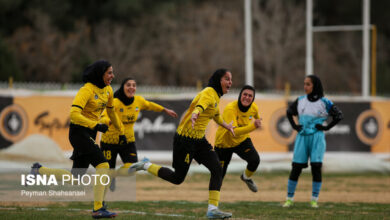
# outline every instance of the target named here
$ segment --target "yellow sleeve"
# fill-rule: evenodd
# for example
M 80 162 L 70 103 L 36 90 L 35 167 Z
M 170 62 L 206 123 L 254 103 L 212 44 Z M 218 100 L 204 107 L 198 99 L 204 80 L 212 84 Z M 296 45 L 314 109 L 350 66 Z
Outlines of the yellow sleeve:
M 89 99 L 91 95 L 94 95 L 91 91 L 84 87 L 82 87 L 78 92 L 75 97 L 73 101 L 70 113 L 70 117 L 71 121 L 75 122 L 78 124 L 80 122 L 87 125 L 89 129 L 90 128 L 93 129 L 96 125 L 99 122 L 90 119 L 81 114 Z
M 149 101 L 148 101 L 142 97 L 140 97 L 142 101 L 143 105 L 142 111 L 143 110 L 153 111 L 156 112 L 160 112 L 164 110 L 164 107 L 156 103 Z
M 214 115 L 213 119 L 217 124 L 222 126 L 222 125 L 224 121 L 221 116 L 219 112 L 219 108 L 217 114 Z
M 110 119 L 108 115 L 106 108 L 102 114 L 101 119 L 100 118 L 99 123 L 106 124 L 106 125 L 110 125 Z
M 199 114 L 203 112 L 209 105 L 213 103 L 213 101 L 211 96 L 207 94 L 200 94 L 200 97 L 198 101 L 195 106 L 195 108 L 192 113 L 193 114 Z
M 114 101 L 113 90 L 111 86 L 108 86 L 109 94 L 107 104 L 107 108 L 112 108 L 114 103 Z
M 109 118 L 115 127 L 120 131 L 120 135 L 124 135 L 125 131 L 124 133 L 124 126 L 122 122 L 120 120 L 118 116 L 115 112 L 115 111 L 114 107 L 110 107 L 112 108 L 107 108 L 107 113 Z
M 249 133 L 252 131 L 254 131 L 256 128 L 254 124 L 255 123 L 251 123 L 246 126 L 242 127 L 234 128 L 235 135 L 237 136 Z
M 249 133 L 254 130 L 256 129 L 254 123 L 251 123 L 246 126 L 242 127 L 237 127 L 237 110 L 228 108 L 230 109 L 225 109 L 223 116 L 226 123 L 229 123 L 233 121 L 233 126 L 235 126 L 234 131 L 235 135 L 238 136 Z
M 114 103 L 113 99 L 114 99 L 113 95 L 113 91 L 111 85 L 109 88 L 109 94 L 106 111 L 109 118 L 115 127 L 119 130 L 120 130 L 120 135 L 124 135 L 124 126 L 122 122 L 120 120 L 118 116 L 115 112 L 115 109 L 113 103 Z

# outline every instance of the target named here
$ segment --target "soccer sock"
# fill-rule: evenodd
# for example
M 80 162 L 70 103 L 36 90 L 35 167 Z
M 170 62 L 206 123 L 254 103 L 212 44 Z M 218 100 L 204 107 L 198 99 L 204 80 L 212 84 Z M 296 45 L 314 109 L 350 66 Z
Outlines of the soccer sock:
M 106 185 L 105 185 L 103 198 L 105 198 L 109 188 L 111 184 L 113 179 L 117 176 L 117 173 L 115 169 L 109 169 L 108 174 L 110 178 L 110 183 Z
M 209 199 L 208 204 L 215 205 L 213 206 L 218 207 L 219 202 L 220 198 L 220 191 L 214 190 L 209 190 Z
M 144 165 L 144 169 L 146 170 L 150 169 L 148 168 L 153 164 L 150 162 L 146 162 Z
M 119 176 L 129 176 L 128 172 L 129 168 L 133 163 L 125 163 L 124 165 L 119 168 L 116 172 L 116 175 Z
M 293 180 L 290 180 L 289 178 L 288 182 L 288 186 L 287 187 L 288 191 L 287 196 L 289 198 L 293 198 L 294 196 L 296 187 L 298 182 Z
M 57 181 L 62 181 L 62 177 L 63 175 L 67 175 L 71 177 L 72 176 L 71 172 L 68 171 L 64 169 L 56 169 L 44 167 L 42 166 L 39 170 L 39 174 L 43 175 L 47 175 L 47 176 L 51 175 L 55 175 Z
M 101 178 L 100 176 L 106 174 L 104 175 L 109 175 L 109 164 L 106 162 L 102 163 L 101 163 L 96 166 L 96 174 L 99 175 L 96 179 L 96 183 L 94 185 L 94 189 L 93 187 L 94 193 L 94 209 L 95 211 L 103 207 L 102 202 L 103 202 L 105 193 L 104 193 L 106 186 L 101 183 L 106 183 L 108 180 L 105 178 Z
M 243 174 L 244 179 L 248 179 L 252 176 L 254 172 L 247 169 L 246 169 L 244 173 Z
M 150 164 L 150 165 L 147 169 L 147 171 L 155 176 L 159 177 L 158 176 L 158 171 L 160 170 L 161 166 L 154 164 Z
M 316 197 L 318 199 L 319 194 L 321 189 L 322 183 L 323 182 L 319 182 L 313 181 L 312 184 L 312 197 Z
M 208 211 L 210 211 L 218 208 L 218 207 L 211 204 L 208 204 Z

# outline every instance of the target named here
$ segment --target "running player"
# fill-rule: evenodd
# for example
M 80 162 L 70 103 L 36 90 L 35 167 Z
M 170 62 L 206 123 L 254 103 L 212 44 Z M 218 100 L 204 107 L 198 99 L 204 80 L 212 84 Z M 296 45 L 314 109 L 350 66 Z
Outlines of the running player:
M 176 112 L 153 102 L 147 101 L 141 96 L 135 95 L 136 91 L 136 81 L 132 78 L 127 78 L 123 80 L 120 88 L 114 93 L 114 100 L 113 105 L 116 113 L 125 129 L 125 137 L 120 135 L 120 130 L 116 129 L 116 127 L 111 124 L 107 132 L 102 135 L 101 142 L 101 148 L 105 156 L 109 163 L 111 169 L 115 169 L 117 156 L 119 154 L 124 164 L 121 168 L 118 169 L 114 175 L 124 176 L 128 175 L 128 168 L 134 163 L 138 161 L 134 132 L 133 128 L 140 112 L 144 110 L 159 112 L 163 111 L 168 115 L 172 117 L 177 118 Z M 101 121 L 106 124 L 110 124 L 110 119 L 106 111 L 104 111 Z M 113 178 L 110 187 L 113 192 L 115 189 L 115 178 Z
M 74 149 L 72 156 L 73 164 L 71 173 L 75 176 L 85 174 L 90 164 L 96 168 L 96 174 L 101 176 L 102 181 L 98 181 L 94 188 L 94 203 L 92 215 L 93 218 L 111 218 L 116 216 L 116 213 L 107 211 L 103 204 L 106 187 L 102 184 L 107 182 L 107 178 L 105 178 L 108 174 L 109 165 L 100 148 L 95 142 L 97 131 L 105 133 L 109 127 L 105 124 L 98 123 L 102 113 L 107 107 L 107 112 L 112 122 L 117 128 L 120 134 L 124 135 L 124 129 L 120 122 L 117 118 L 113 109 L 113 91 L 110 85 L 114 75 L 112 66 L 108 61 L 100 60 L 90 65 L 84 70 L 83 77 L 84 86 L 78 92 L 73 101 L 70 113 L 70 120 L 69 139 L 71 144 Z M 71 175 L 69 171 L 61 169 L 55 169 L 44 167 L 38 163 L 33 164 L 31 173 L 35 174 L 48 175 L 54 174 L 58 179 L 64 175 Z
M 232 213 L 223 212 L 218 209 L 220 197 L 220 190 L 222 182 L 222 170 L 219 164 L 218 156 L 209 142 L 205 139 L 205 131 L 208 124 L 211 119 L 228 130 L 234 135 L 233 125 L 224 122 L 219 113 L 219 103 L 220 97 L 228 92 L 232 84 L 232 75 L 230 71 L 225 69 L 218 69 L 211 77 L 207 87 L 200 92 L 193 100 L 187 112 L 180 123 L 176 131 L 173 142 L 173 160 L 172 165 L 174 171 L 168 168 L 153 164 L 146 158 L 134 164 L 130 167 L 129 172 L 133 170 L 146 170 L 150 173 L 174 184 L 180 184 L 184 181 L 193 158 L 200 164 L 202 164 L 208 168 L 211 174 L 209 186 L 209 196 L 207 218 L 228 218 L 232 216 Z
M 258 191 L 257 187 L 251 178 L 250 178 L 257 169 L 260 162 L 260 159 L 258 153 L 254 147 L 249 135 L 250 132 L 261 126 L 261 120 L 258 111 L 258 106 L 254 103 L 255 95 L 255 90 L 252 86 L 246 85 L 241 89 L 238 100 L 229 103 L 225 108 L 223 114 L 223 121 L 233 121 L 234 130 L 235 136 L 234 136 L 225 129 L 221 127 L 218 128 L 216 133 L 215 148 L 219 158 L 223 172 L 223 179 L 225 175 L 232 156 L 234 152 L 248 163 L 246 169 L 241 176 L 241 180 L 245 182 L 250 190 L 254 192 Z
M 343 119 L 343 114 L 331 101 L 324 97 L 323 87 L 319 78 L 314 75 L 309 75 L 304 80 L 304 90 L 306 94 L 297 98 L 289 107 L 287 111 L 287 116 L 291 125 L 298 133 L 295 141 L 292 165 L 287 187 L 287 199 L 283 206 L 284 207 L 289 207 L 293 205 L 294 194 L 302 169 L 308 167 L 308 159 L 310 158 L 311 171 L 312 175 L 312 188 L 311 207 L 318 208 L 318 199 L 322 183 L 322 175 L 321 171 L 323 158 L 326 148 L 325 136 L 324 132 L 330 129 Z M 329 116 L 331 116 L 333 120 L 327 125 L 323 125 Z M 293 115 L 298 116 L 299 124 L 296 124 L 293 119 Z

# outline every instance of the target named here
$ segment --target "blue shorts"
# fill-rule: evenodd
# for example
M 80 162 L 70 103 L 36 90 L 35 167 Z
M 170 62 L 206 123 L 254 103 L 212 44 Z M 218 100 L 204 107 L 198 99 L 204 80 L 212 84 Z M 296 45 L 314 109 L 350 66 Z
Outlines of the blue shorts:
M 294 148 L 293 162 L 298 163 L 302 163 L 307 164 L 309 156 L 310 157 L 310 161 L 311 163 L 318 162 L 316 163 L 321 162 L 322 164 L 324 154 L 326 149 L 326 145 L 324 132 L 315 132 L 314 134 L 308 135 L 302 135 L 298 134 L 295 141 Z

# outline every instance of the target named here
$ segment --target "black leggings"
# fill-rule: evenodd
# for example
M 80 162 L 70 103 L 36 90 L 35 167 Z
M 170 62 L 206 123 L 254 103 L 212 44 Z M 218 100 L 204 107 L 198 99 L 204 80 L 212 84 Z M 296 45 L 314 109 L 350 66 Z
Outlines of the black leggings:
M 317 182 L 322 182 L 322 173 L 321 169 L 322 167 L 322 163 L 321 163 L 315 162 L 317 163 L 310 163 L 311 167 L 312 179 L 312 181 Z M 292 170 L 291 170 L 289 179 L 294 181 L 298 181 L 298 179 L 301 173 L 302 169 L 307 167 L 307 164 L 302 164 L 293 162 L 292 165 Z
M 194 158 L 199 164 L 202 164 L 207 167 L 211 174 L 209 185 L 209 190 L 220 190 L 222 182 L 222 170 L 219 164 L 218 156 L 211 146 L 205 138 L 199 139 L 194 139 L 185 137 L 175 134 L 174 138 L 173 149 L 173 161 L 172 165 L 174 169 L 174 171 L 168 168 L 163 167 L 159 170 L 158 175 L 161 178 L 174 184 L 181 184 L 184 180 L 188 172 L 191 163 Z
M 247 138 L 247 139 L 240 143 L 238 146 L 230 148 L 215 148 L 219 158 L 223 172 L 223 179 L 226 174 L 227 169 L 232 157 L 233 153 L 236 153 L 237 155 L 248 163 L 246 168 L 251 172 L 255 172 L 256 171 L 258 167 L 260 162 L 260 158 L 258 153 L 254 147 L 252 142 L 250 138 Z

